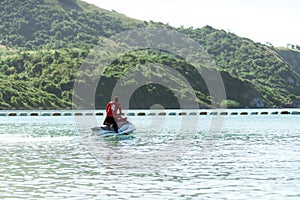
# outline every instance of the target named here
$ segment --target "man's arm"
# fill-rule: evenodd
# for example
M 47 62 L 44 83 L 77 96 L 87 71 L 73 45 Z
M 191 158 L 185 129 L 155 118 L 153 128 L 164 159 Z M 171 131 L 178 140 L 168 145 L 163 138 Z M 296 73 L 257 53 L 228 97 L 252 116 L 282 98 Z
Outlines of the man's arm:
M 119 115 L 123 115 L 122 111 L 122 107 L 120 103 L 119 105 Z

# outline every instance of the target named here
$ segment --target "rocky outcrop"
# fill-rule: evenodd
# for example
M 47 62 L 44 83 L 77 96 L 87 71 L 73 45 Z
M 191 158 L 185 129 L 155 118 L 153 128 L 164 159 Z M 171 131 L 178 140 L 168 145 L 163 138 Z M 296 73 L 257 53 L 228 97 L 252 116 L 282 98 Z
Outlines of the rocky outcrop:
M 294 70 L 299 74 L 300 74 L 300 51 L 289 49 L 276 49 L 277 54 L 279 55 L 281 59 L 288 64 L 293 67 Z

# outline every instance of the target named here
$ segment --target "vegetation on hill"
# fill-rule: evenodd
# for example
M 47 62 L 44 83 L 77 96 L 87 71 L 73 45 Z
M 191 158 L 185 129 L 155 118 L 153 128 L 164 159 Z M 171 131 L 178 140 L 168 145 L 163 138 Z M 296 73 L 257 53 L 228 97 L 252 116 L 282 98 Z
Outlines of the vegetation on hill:
M 78 70 L 93 47 L 98 44 L 102 39 L 130 29 L 147 26 L 157 26 L 169 29 L 173 28 L 160 23 L 142 22 L 117 13 L 104 10 L 78 0 L 27 0 L 22 2 L 15 0 L 1 0 L 0 5 L 0 88 L 0 108 L 5 109 L 22 108 L 26 109 L 37 108 L 57 109 L 62 108 L 71 108 L 74 81 L 76 77 Z M 299 52 L 293 51 L 292 53 L 266 46 L 221 30 L 207 26 L 200 29 L 188 28 L 180 28 L 174 29 L 189 36 L 200 44 L 214 60 L 223 79 L 226 90 L 227 101 L 217 102 L 218 106 L 245 107 L 300 106 L 300 91 Z M 176 70 L 186 78 L 196 92 L 197 99 L 192 99 L 202 107 L 210 107 L 212 100 L 202 76 L 193 71 L 193 67 L 182 58 L 167 52 L 143 50 L 129 53 L 115 60 L 107 69 L 100 81 L 96 91 L 96 108 L 103 108 L 111 96 L 114 86 L 121 77 L 130 70 L 138 70 L 146 76 L 161 77 L 168 73 L 166 69 L 158 65 L 155 70 L 148 72 L 141 70 L 138 66 L 148 64 L 159 64 L 165 65 Z M 149 108 L 155 104 L 161 104 L 167 108 L 179 108 L 179 103 L 174 94 L 169 88 L 156 84 L 147 84 L 135 91 L 130 100 L 130 108 Z M 170 79 L 183 87 L 176 92 L 188 100 L 190 92 L 174 76 Z M 85 76 L 92 78 L 98 74 L 86 72 Z M 127 85 L 133 84 L 134 80 L 128 80 Z M 212 70 L 203 66 L 201 70 Z M 87 84 L 83 78 L 81 84 Z M 147 43 L 152 41 L 143 41 Z
M 0 74 L 0 108 L 11 109 L 17 108 L 22 109 L 44 109 L 61 107 L 70 107 L 70 102 L 62 99 L 58 98 L 55 94 L 44 91 L 38 88 L 28 86 L 28 82 L 24 81 L 18 81 L 14 80 L 9 77 Z
M 279 58 L 281 58 L 283 62 L 284 62 L 290 65 L 294 71 L 295 70 L 298 73 L 300 73 L 300 50 L 296 50 L 284 48 L 276 48 L 275 50 Z
M 234 77 L 236 77 L 240 79 L 249 81 L 262 95 L 266 106 L 281 106 L 290 104 L 294 101 L 298 101 L 300 96 L 300 90 L 298 86 L 300 85 L 300 73 L 292 69 L 290 63 L 282 61 L 275 52 L 275 50 L 268 47 L 245 38 L 239 37 L 233 34 L 220 30 L 213 29 L 212 27 L 207 26 L 201 29 L 184 29 L 178 30 L 190 36 L 201 44 L 215 60 L 217 66 L 226 71 Z
M 71 108 L 71 101 L 73 84 L 76 72 L 88 52 L 87 50 L 75 49 L 61 49 L 59 50 L 42 50 L 34 51 L 4 50 L 0 50 L 1 59 L 0 60 L 0 69 L 2 92 L 2 107 L 7 108 Z M 8 87 L 9 84 L 14 87 Z M 25 102 L 24 99 L 28 99 Z
M 167 52 L 144 50 L 146 51 L 133 52 L 119 59 L 122 60 L 114 62 L 112 66 L 110 66 L 105 74 L 107 78 L 102 81 L 97 89 L 97 96 L 101 96 L 101 99 L 109 99 L 111 95 L 110 91 L 112 91 L 119 78 L 126 74 L 127 82 L 126 87 L 131 88 L 136 83 L 129 80 L 135 80 L 136 73 L 127 73 L 130 69 L 134 72 L 139 71 L 144 77 L 151 77 L 152 80 L 160 79 L 163 85 L 172 86 L 174 94 L 169 88 L 165 88 L 156 84 L 148 84 L 140 88 L 133 94 L 130 108 L 149 108 L 155 104 L 161 104 L 166 108 L 179 108 L 179 103 L 174 95 L 180 94 L 182 101 L 195 101 L 202 107 L 210 107 L 213 100 L 210 95 L 206 84 L 203 78 L 192 65 L 188 64 L 184 59 Z M 226 97 L 231 100 L 230 107 L 240 107 L 246 105 L 250 105 L 251 100 L 261 96 L 249 82 L 232 77 L 229 73 L 222 71 L 221 74 L 222 78 L 227 89 Z M 187 90 L 185 84 L 175 76 L 173 76 L 167 68 L 176 69 L 189 83 L 193 89 L 193 91 Z M 96 102 L 96 107 L 105 107 L 105 101 Z M 143 65 L 152 66 L 150 65 L 154 63 L 154 67 L 149 72 L 149 67 L 145 69 L 140 66 Z M 194 90 L 198 100 L 190 99 Z M 215 70 L 203 67 L 202 70 Z M 105 89 L 107 89 L 108 93 L 104 93 Z M 218 102 L 219 106 L 222 102 Z
M 141 21 L 128 18 L 122 15 L 106 11 L 81 1 L 71 0 L 28 0 L 24 1 L 14 0 L 0 0 L 0 44 L 13 48 L 38 49 L 46 48 L 51 49 L 77 47 L 97 44 L 101 37 L 109 37 L 115 34 L 143 24 Z

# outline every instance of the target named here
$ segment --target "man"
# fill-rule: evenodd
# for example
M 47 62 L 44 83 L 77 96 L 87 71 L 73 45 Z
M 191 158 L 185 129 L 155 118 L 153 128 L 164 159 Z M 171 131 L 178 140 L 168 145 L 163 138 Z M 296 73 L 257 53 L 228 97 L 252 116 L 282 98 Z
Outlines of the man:
M 117 120 L 118 114 L 123 114 L 122 113 L 122 108 L 120 103 L 119 102 L 119 98 L 116 96 L 115 96 L 113 101 L 111 101 L 107 104 L 106 109 L 106 117 L 103 123 L 104 125 L 108 125 L 110 126 L 112 125 L 116 133 L 118 133 L 118 129 Z M 118 112 L 119 110 L 119 113 Z

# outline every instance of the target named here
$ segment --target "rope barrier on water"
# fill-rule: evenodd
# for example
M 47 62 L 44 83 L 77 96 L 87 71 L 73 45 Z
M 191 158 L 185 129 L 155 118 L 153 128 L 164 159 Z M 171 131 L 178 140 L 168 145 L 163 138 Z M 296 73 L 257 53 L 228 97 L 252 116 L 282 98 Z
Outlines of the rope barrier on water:
M 242 111 L 230 110 L 232 111 L 225 110 L 219 111 L 213 110 L 207 111 L 209 110 L 201 111 L 202 110 L 194 111 L 162 111 L 164 112 L 159 111 L 155 112 L 151 110 L 152 111 L 143 112 L 137 111 L 133 112 L 129 111 L 124 114 L 126 116 L 183 116 L 198 116 L 196 115 L 205 116 L 212 116 L 217 115 L 228 116 L 241 115 L 239 116 L 256 115 L 264 116 L 269 115 L 300 115 L 300 111 L 296 110 L 276 110 L 268 111 L 264 110 L 258 111 Z M 104 116 L 106 111 L 23 111 L 0 111 L 0 117 L 4 117 L 29 116 L 33 117 L 38 116 L 51 116 L 55 117 L 64 116 Z

